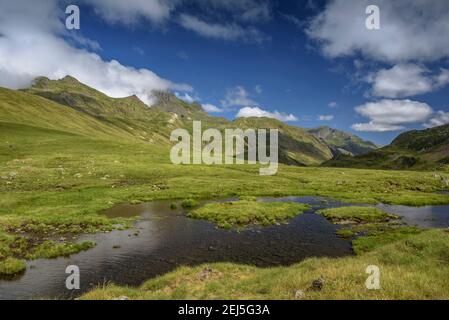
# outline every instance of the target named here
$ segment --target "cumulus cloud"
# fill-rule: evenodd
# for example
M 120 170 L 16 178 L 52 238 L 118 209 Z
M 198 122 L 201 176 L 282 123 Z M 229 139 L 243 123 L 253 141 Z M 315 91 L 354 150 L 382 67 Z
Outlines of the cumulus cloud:
M 224 111 L 223 109 L 216 106 L 212 104 L 203 104 L 202 107 L 204 111 L 211 113 L 220 113 Z
M 359 114 L 370 119 L 369 123 L 357 123 L 352 126 L 353 129 L 359 131 L 376 131 L 378 132 L 399 130 L 405 128 L 403 125 L 424 122 L 434 113 L 431 107 L 425 103 L 409 100 L 395 100 L 385 99 L 379 101 L 366 103 L 355 108 L 355 111 Z
M 391 62 L 395 63 L 413 60 L 420 61 L 435 61 L 449 56 L 449 41 L 446 40 L 449 33 L 449 1 L 433 0 L 417 0 L 413 1 L 405 0 L 378 0 L 374 3 L 380 7 L 381 15 L 381 29 L 376 31 L 368 30 L 365 26 L 366 15 L 365 10 L 367 6 L 373 4 L 371 0 L 330 0 L 322 12 L 314 18 L 306 29 L 307 35 L 318 42 L 324 54 L 330 57 L 341 57 L 360 53 L 366 57 L 379 61 Z
M 114 60 L 105 61 L 97 54 L 73 45 L 66 39 L 71 35 L 64 29 L 64 22 L 60 20 L 61 12 L 57 0 L 51 0 L 43 2 L 31 2 L 23 0 L 14 1 L 0 0 L 0 61 L 0 86 L 16 89 L 27 87 L 35 77 L 46 76 L 51 79 L 59 79 L 67 75 L 73 76 L 82 82 L 112 97 L 121 97 L 136 95 L 150 106 L 153 102 L 152 90 L 166 90 L 170 89 L 188 91 L 192 89 L 189 85 L 174 83 L 159 76 L 150 70 L 125 66 Z
M 431 128 L 443 125 L 449 124 L 449 112 L 439 111 L 426 123 L 425 122 L 424 127 L 429 128 Z
M 334 101 L 333 101 L 329 103 L 328 106 L 330 108 L 337 108 L 338 107 L 338 103 Z
M 86 4 L 91 5 L 94 9 L 96 14 L 104 18 L 109 23 L 114 24 L 119 23 L 127 25 L 137 25 L 143 18 L 154 23 L 161 23 L 170 17 L 170 13 L 174 8 L 174 2 L 166 0 L 105 0 L 101 1 L 95 0 L 83 0 Z
M 439 75 L 432 75 L 429 70 L 420 65 L 412 64 L 399 64 L 389 69 L 382 69 L 367 80 L 373 84 L 372 93 L 375 96 L 394 98 L 408 97 L 428 93 L 445 86 L 449 81 L 449 70 L 442 69 Z
M 297 117 L 292 114 L 287 114 L 276 111 L 272 112 L 264 110 L 258 107 L 245 107 L 241 109 L 240 109 L 236 116 L 236 118 L 261 117 L 273 118 L 282 121 L 286 122 L 289 121 L 297 121 L 298 119 Z
M 319 115 L 318 118 L 319 121 L 332 121 L 334 118 L 334 116 L 332 115 Z
M 370 121 L 372 122 L 366 123 L 357 123 L 352 125 L 352 129 L 357 130 L 355 131 L 372 132 L 378 132 L 397 131 L 405 128 L 404 126 L 398 125 L 383 124 L 377 123 Z
M 223 106 L 223 107 L 228 108 L 239 107 L 256 106 L 259 104 L 258 103 L 251 99 L 248 92 L 245 88 L 241 86 L 237 86 L 237 87 L 230 89 L 228 89 L 224 99 L 221 102 Z
M 193 31 L 202 36 L 207 38 L 220 39 L 228 41 L 234 41 L 241 40 L 248 43 L 256 43 L 260 44 L 268 40 L 269 38 L 254 27 L 243 27 L 235 23 L 230 23 L 224 24 L 207 22 L 191 15 L 185 14 L 180 14 L 179 23 L 186 29 Z

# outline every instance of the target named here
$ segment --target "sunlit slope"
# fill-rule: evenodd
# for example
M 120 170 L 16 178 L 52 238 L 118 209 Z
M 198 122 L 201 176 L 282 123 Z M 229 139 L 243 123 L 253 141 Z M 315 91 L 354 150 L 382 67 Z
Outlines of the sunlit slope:
M 339 157 L 324 164 L 325 166 L 340 167 L 368 168 L 391 169 L 414 169 L 418 170 L 425 169 L 439 169 L 446 168 L 449 164 L 449 125 L 447 125 L 424 130 L 415 130 L 403 133 L 396 138 L 390 145 L 367 154 L 355 157 L 347 157 L 345 156 Z
M 0 88 L 0 122 L 23 124 L 29 126 L 44 128 L 67 132 L 104 139 L 133 139 L 132 135 L 118 128 L 96 119 L 90 116 L 38 96 L 23 92 Z
M 310 129 L 307 131 L 325 143 L 331 148 L 334 155 L 344 154 L 353 155 L 357 155 L 364 154 L 377 149 L 378 147 L 373 143 L 369 141 L 366 141 L 355 135 L 342 131 L 331 128 L 327 126 L 321 126 L 321 127 Z
M 332 158 L 332 153 L 329 147 L 323 142 L 319 140 L 307 132 L 307 130 L 297 127 L 288 125 L 275 119 L 265 118 L 241 118 L 234 121 L 233 124 L 237 127 L 244 129 L 250 128 L 267 129 L 279 129 L 279 154 L 280 162 L 288 164 L 303 165 L 317 165 Z
M 124 131 L 138 139 L 152 143 L 169 144 L 169 138 L 172 131 L 177 128 L 184 128 L 191 132 L 193 121 L 201 121 L 203 129 L 212 128 L 223 130 L 227 128 L 279 129 L 280 162 L 292 165 L 317 165 L 332 158 L 332 152 L 325 142 L 321 141 L 303 129 L 288 125 L 275 119 L 261 118 L 238 119 L 234 121 L 230 121 L 224 118 L 212 116 L 205 112 L 198 103 L 188 103 L 167 92 L 154 92 L 155 102 L 151 107 L 146 105 L 135 96 L 119 99 L 111 98 L 100 92 L 83 84 L 74 78 L 69 76 L 59 80 L 51 80 L 42 77 L 35 80 L 33 85 L 25 91 L 40 96 L 89 115 L 97 120 Z

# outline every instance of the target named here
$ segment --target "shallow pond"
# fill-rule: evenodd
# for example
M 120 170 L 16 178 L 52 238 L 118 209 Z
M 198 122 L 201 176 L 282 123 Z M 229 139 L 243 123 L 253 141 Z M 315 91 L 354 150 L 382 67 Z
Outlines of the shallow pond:
M 299 262 L 308 257 L 318 257 L 322 256 L 337 257 L 353 254 L 350 242 L 335 236 L 337 227 L 321 216 L 313 214 L 318 209 L 348 205 L 337 201 L 316 197 L 288 197 L 279 199 L 264 198 L 259 201 L 293 201 L 311 204 L 312 209 L 290 220 L 288 224 L 278 225 L 262 228 L 256 227 L 238 231 L 234 230 L 229 231 L 217 229 L 212 223 L 187 218 L 184 209 L 171 210 L 170 205 L 174 201 L 160 201 L 137 205 L 120 205 L 103 213 L 111 217 L 125 217 L 140 216 L 133 229 L 102 234 L 82 236 L 79 240 L 95 240 L 98 246 L 90 250 L 65 258 L 31 261 L 25 275 L 14 281 L 0 281 L 0 299 L 29 299 L 46 297 L 53 298 L 72 298 L 96 286 L 110 282 L 125 285 L 138 285 L 148 279 L 168 272 L 182 265 L 194 265 L 213 262 L 230 262 L 255 265 L 261 267 L 288 265 Z M 426 227 L 449 227 L 449 206 L 413 208 L 381 205 L 382 209 L 392 213 L 403 215 L 407 223 L 420 225 Z M 77 265 L 81 272 L 81 290 L 70 291 L 65 288 L 65 281 L 67 276 L 65 272 L 67 265 Z M 203 204 L 214 201 L 204 201 Z

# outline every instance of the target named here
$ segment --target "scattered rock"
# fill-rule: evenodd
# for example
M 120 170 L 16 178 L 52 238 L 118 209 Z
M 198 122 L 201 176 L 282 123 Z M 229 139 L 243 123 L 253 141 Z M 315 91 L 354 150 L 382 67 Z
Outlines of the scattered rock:
M 114 300 L 120 300 L 124 301 L 125 300 L 130 300 L 129 297 L 125 296 L 121 296 L 118 298 Z
M 305 294 L 304 291 L 300 290 L 294 290 L 294 295 L 295 299 L 303 299 L 305 298 Z
M 115 245 L 111 248 L 116 249 L 118 249 L 122 247 L 119 245 Z
M 325 282 L 325 280 L 321 277 L 312 282 L 311 290 L 318 291 L 322 290 L 324 286 Z
M 202 281 L 203 281 L 209 278 L 211 275 L 213 271 L 211 268 L 205 268 L 198 274 L 198 278 Z

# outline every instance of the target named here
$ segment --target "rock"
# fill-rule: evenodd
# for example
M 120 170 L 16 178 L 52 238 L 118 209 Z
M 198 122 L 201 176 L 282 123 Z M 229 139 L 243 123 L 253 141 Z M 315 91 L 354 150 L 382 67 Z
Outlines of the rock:
M 203 281 L 204 280 L 208 279 L 211 275 L 213 271 L 211 268 L 204 268 L 198 275 L 199 279 Z
M 111 248 L 116 249 L 118 249 L 122 247 L 119 245 L 115 245 Z
M 311 290 L 319 291 L 323 289 L 325 282 L 325 280 L 321 277 L 312 282 Z
M 125 296 L 121 296 L 118 298 L 114 300 L 124 300 L 122 301 L 126 300 L 130 300 L 129 297 Z
M 300 290 L 294 290 L 294 295 L 295 299 L 301 299 L 305 298 L 305 294 L 304 291 Z

